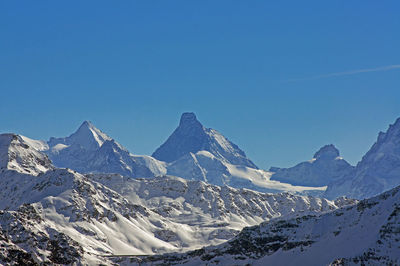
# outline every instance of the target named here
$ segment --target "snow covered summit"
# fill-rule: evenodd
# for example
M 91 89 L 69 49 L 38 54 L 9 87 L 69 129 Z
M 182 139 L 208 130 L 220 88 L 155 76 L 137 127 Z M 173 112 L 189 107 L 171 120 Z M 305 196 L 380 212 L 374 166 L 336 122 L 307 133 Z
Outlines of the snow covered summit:
M 165 164 L 149 156 L 134 155 L 113 139 L 94 126 L 91 122 L 85 121 L 81 125 L 76 132 L 65 138 L 51 138 L 48 142 L 48 149 L 46 152 L 52 160 L 55 166 L 70 168 L 83 173 L 93 172 L 112 173 L 117 173 L 133 177 L 151 177 L 166 174 Z
M 252 161 L 248 159 L 243 151 L 236 145 L 230 141 L 217 131 L 213 129 L 204 127 L 197 119 L 195 113 L 183 113 L 181 117 L 179 125 L 166 142 L 159 147 L 152 155 L 156 159 L 168 162 L 172 162 L 190 153 L 196 153 L 200 151 L 207 151 L 217 158 L 231 164 L 245 166 L 257 169 L 257 166 Z
M 355 198 L 361 199 L 371 197 L 390 189 L 400 185 L 400 118 L 398 118 L 393 125 L 390 125 L 386 133 L 380 132 L 376 141 L 371 148 L 357 165 L 354 171 L 345 176 L 341 179 L 329 185 L 327 190 L 325 196 L 329 198 L 335 198 L 344 195 Z
M 67 145 L 77 145 L 81 146 L 86 150 L 95 150 L 102 146 L 103 142 L 113 139 L 107 135 L 97 128 L 89 121 L 84 121 L 75 133 L 74 133 L 68 137 L 62 138 L 57 138 L 51 137 L 48 143 L 50 147 L 58 147 L 57 150 L 61 149 Z
M 289 168 L 281 168 L 273 167 L 269 170 L 275 173 L 271 176 L 271 180 L 276 180 L 289 183 L 293 185 L 314 186 L 325 186 L 334 181 L 339 179 L 352 171 L 354 167 L 352 166 L 340 156 L 339 151 L 333 144 L 323 146 L 317 151 L 311 160 L 300 163 L 293 167 Z

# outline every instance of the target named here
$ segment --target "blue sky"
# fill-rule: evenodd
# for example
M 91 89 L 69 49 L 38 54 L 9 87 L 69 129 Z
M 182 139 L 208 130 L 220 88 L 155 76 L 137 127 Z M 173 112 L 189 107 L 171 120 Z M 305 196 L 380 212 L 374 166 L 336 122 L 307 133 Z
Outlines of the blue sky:
M 51 136 L 66 136 L 73 132 L 84 120 L 89 120 L 136 154 L 150 154 L 167 138 L 177 125 L 182 111 L 194 111 L 205 126 L 215 128 L 241 147 L 259 167 L 288 166 L 309 159 L 320 146 L 330 143 L 334 143 L 349 162 L 356 163 L 375 141 L 379 131 L 384 131 L 400 114 L 400 15 L 400 1 L 282 1 L 273 3 L 263 1 L 0 1 L 0 132 L 15 132 L 34 138 L 47 139 Z

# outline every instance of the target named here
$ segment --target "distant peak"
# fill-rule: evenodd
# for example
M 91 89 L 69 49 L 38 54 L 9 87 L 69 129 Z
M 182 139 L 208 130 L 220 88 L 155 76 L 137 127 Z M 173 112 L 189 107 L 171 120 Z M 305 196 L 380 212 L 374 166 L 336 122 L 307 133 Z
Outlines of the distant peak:
M 319 149 L 320 150 L 316 152 L 313 158 L 319 159 L 322 158 L 329 159 L 333 159 L 337 158 L 340 154 L 338 149 L 332 144 L 328 144 L 330 145 L 326 145 Z
M 197 119 L 196 115 L 192 112 L 186 112 L 182 114 L 180 121 L 180 125 L 183 125 L 196 123 L 200 123 Z
M 81 125 L 80 127 L 85 127 L 90 128 L 94 127 L 93 123 L 91 121 L 85 120 Z
M 90 121 L 84 121 L 76 131 L 68 137 L 64 138 L 56 139 L 55 138 L 51 139 L 49 145 L 53 146 L 59 143 L 69 145 L 78 144 L 84 147 L 88 150 L 94 150 L 98 148 L 107 140 L 111 140 L 111 138 L 104 133 L 93 125 Z
M 245 153 L 236 145 L 230 141 L 217 131 L 203 126 L 197 119 L 196 115 L 192 112 L 186 112 L 181 115 L 181 117 L 179 125 L 169 137 L 152 155 L 156 159 L 170 163 L 178 159 L 191 153 L 196 153 L 200 151 L 205 151 L 210 153 L 217 158 L 223 161 L 236 165 L 249 166 L 247 167 L 258 168 L 248 158 L 247 160 Z
M 95 132 L 101 132 L 91 121 L 85 120 L 80 126 L 76 132 L 80 132 L 84 134 L 95 134 Z

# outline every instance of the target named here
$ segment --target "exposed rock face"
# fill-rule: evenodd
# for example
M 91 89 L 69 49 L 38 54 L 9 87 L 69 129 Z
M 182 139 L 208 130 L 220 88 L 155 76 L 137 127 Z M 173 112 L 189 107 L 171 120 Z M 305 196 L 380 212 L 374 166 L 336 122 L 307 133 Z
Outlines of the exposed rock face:
M 48 227 L 39 210 L 35 206 L 28 204 L 24 204 L 14 211 L 0 211 L 0 263 L 8 265 L 31 265 L 54 264 L 63 264 L 63 265 L 82 262 L 82 258 L 84 254 L 83 249 L 79 243 L 73 240 L 65 234 Z
M 241 165 L 249 167 L 256 168 L 255 164 L 248 159 L 243 151 L 236 145 L 227 139 L 216 130 L 204 127 L 197 119 L 194 113 L 183 113 L 178 127 L 167 140 L 164 144 L 163 144 L 151 155 L 156 159 L 168 162 L 172 162 L 190 153 L 195 153 L 199 151 L 208 151 L 216 157 L 226 162 L 236 165 Z
M 313 158 L 317 159 L 316 160 L 320 159 L 327 160 L 333 160 L 340 156 L 339 151 L 333 144 L 329 144 L 331 145 L 326 145 L 321 148 L 314 154 Z
M 271 180 L 276 180 L 294 185 L 313 186 L 325 186 L 334 181 L 338 180 L 352 171 L 354 167 L 349 164 L 340 156 L 339 151 L 334 145 L 330 144 L 322 147 L 319 151 L 318 150 L 310 161 L 303 162 L 291 168 L 280 168 L 274 167 L 269 170 L 275 173 L 271 176 Z
M 388 130 L 386 133 L 380 132 L 376 142 L 357 165 L 354 171 L 346 175 L 341 179 L 331 183 L 326 191 L 325 196 L 329 198 L 335 198 L 344 195 L 349 197 L 361 199 L 370 197 L 376 195 L 392 188 L 400 184 L 400 118 L 392 125 L 390 125 Z

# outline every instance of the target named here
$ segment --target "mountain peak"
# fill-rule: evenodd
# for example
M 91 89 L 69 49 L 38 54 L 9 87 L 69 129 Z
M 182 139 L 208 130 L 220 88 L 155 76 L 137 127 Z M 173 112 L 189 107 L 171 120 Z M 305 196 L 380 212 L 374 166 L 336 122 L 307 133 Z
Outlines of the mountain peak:
M 187 112 L 182 114 L 179 125 L 165 143 L 164 143 L 154 152 L 152 156 L 157 159 L 167 162 L 172 162 L 190 153 L 195 153 L 202 150 L 207 151 L 214 155 L 216 157 L 226 162 L 237 165 L 241 165 L 250 167 L 257 168 L 246 156 L 244 152 L 236 145 L 228 140 L 224 136 L 214 129 L 206 128 L 198 121 L 195 114 L 190 112 Z
M 89 121 L 84 121 L 80 126 L 77 131 L 70 135 L 69 137 L 57 139 L 51 139 L 49 143 L 52 147 L 55 141 L 55 144 L 61 143 L 67 145 L 79 145 L 83 147 L 88 150 L 93 150 L 97 149 L 102 146 L 105 141 L 113 139 L 107 135 L 97 128 Z
M 186 112 L 181 115 L 180 123 L 179 125 L 181 126 L 195 124 L 200 124 L 200 123 L 197 119 L 196 115 L 192 112 Z
M 85 132 L 90 134 L 94 134 L 92 133 L 98 131 L 102 132 L 99 129 L 95 127 L 93 123 L 87 120 L 85 120 L 80 126 L 76 132 L 74 133 L 81 132 Z
M 80 127 L 88 127 L 89 128 L 94 127 L 93 123 L 90 121 L 87 120 L 83 121 L 83 122 Z
M 318 159 L 333 159 L 337 158 L 340 154 L 338 149 L 332 144 L 328 144 L 330 145 L 326 145 L 319 149 L 315 154 L 313 158 Z

